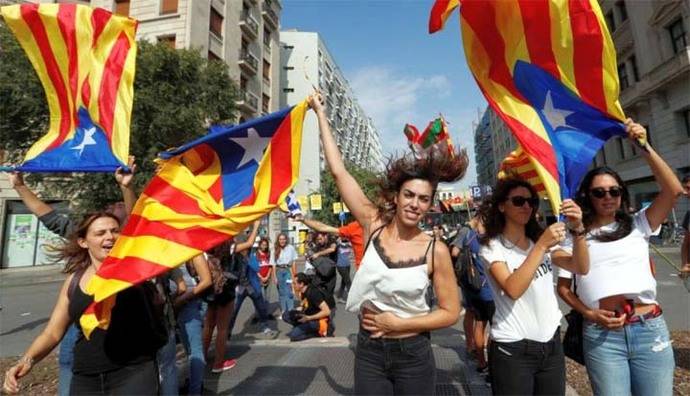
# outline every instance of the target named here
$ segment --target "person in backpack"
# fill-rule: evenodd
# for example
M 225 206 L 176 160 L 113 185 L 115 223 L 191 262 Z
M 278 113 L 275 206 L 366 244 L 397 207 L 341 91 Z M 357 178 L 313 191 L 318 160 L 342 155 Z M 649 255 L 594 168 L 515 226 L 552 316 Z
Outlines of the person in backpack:
M 488 373 L 488 364 L 485 353 L 487 342 L 486 334 L 487 326 L 491 320 L 495 311 L 495 306 L 492 293 L 479 254 L 481 247 L 479 240 L 484 231 L 480 218 L 476 216 L 469 221 L 469 230 L 463 234 L 460 243 L 460 253 L 458 258 L 461 269 L 459 283 L 462 289 L 469 315 L 472 319 L 469 329 L 472 333 L 471 339 L 473 343 L 472 350 L 477 361 L 477 372 Z M 453 245 L 453 249 L 458 247 Z
M 301 304 L 300 309 L 288 311 L 283 314 L 283 320 L 287 323 L 292 325 L 293 329 L 287 334 L 291 341 L 299 341 L 315 337 L 326 337 L 328 334 L 331 310 L 327 301 L 327 298 L 323 290 L 312 283 L 313 278 L 305 273 L 298 273 L 295 278 L 295 286 L 301 296 Z
M 462 260 L 461 255 L 465 236 L 469 233 L 470 229 L 468 225 L 462 224 L 459 228 L 454 239 L 449 246 L 452 261 L 457 283 L 460 289 L 462 298 L 461 304 L 464 310 L 463 327 L 465 335 L 466 351 L 470 356 L 474 356 L 475 350 L 475 343 L 473 339 L 474 333 L 474 310 L 469 305 L 471 300 L 468 295 L 471 292 L 467 290 L 466 283 L 462 281 Z
M 3 388 L 6 393 L 18 393 L 20 389 L 19 380 L 30 372 L 34 365 L 48 355 L 58 344 L 71 324 L 75 323 L 80 330 L 74 349 L 70 394 L 157 394 L 159 389 L 156 355 L 158 349 L 168 341 L 158 337 L 165 318 L 152 314 L 156 287 L 149 281 L 128 288 L 118 293 L 108 329 L 95 328 L 88 339 L 84 336 L 79 320 L 86 308 L 94 302 L 93 297 L 84 292 L 88 284 L 112 249 L 120 233 L 120 221 L 116 216 L 103 212 L 98 212 L 86 216 L 78 225 L 73 233 L 62 245 L 54 247 L 55 261 L 66 261 L 65 272 L 69 274 L 60 291 L 48 324 L 15 365 L 6 372 Z
M 203 336 L 203 343 L 204 355 L 208 361 L 208 352 L 214 332 L 216 333 L 214 362 L 212 366 L 212 373 L 219 373 L 233 368 L 237 363 L 235 359 L 225 359 L 226 343 L 230 333 L 229 326 L 234 310 L 236 295 L 236 289 L 244 264 L 235 253 L 239 251 L 250 249 L 253 243 L 253 239 L 242 242 L 237 242 L 233 240 L 224 242 L 207 252 L 209 267 L 213 285 L 205 299 L 208 305 L 204 323 Z M 258 223 L 255 223 L 253 230 L 254 238 L 258 229 Z
M 327 292 L 330 299 L 333 299 L 337 280 L 336 262 L 337 258 L 337 251 L 336 242 L 327 233 L 319 232 L 316 235 L 316 241 L 313 253 L 308 258 L 314 268 L 314 284 Z

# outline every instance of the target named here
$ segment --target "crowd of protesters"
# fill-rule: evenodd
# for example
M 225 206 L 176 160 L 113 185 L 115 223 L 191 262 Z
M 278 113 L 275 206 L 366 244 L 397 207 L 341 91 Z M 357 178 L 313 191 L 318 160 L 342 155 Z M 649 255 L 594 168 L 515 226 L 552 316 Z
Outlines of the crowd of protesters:
M 53 249 L 55 259 L 65 264 L 66 278 L 47 326 L 5 376 L 4 391 L 19 393 L 19 380 L 60 343 L 59 394 L 177 394 L 183 388 L 187 394 L 202 394 L 205 372 L 219 373 L 233 368 L 238 362 L 225 354 L 244 300 L 251 299 L 260 335 L 276 336 L 269 322 L 278 319 L 290 324 L 289 340 L 334 336 L 337 301 L 359 318 L 354 370 L 354 394 L 434 394 L 436 369 L 429 332 L 456 324 L 464 307 L 463 326 L 468 357 L 477 361 L 477 370 L 485 376 L 494 394 L 565 394 L 565 354 L 561 336 L 562 317 L 557 295 L 581 316 L 580 352 L 595 394 L 667 395 L 672 393 L 674 358 L 668 331 L 656 295 L 656 283 L 650 263 L 648 240 L 656 233 L 689 182 L 683 186 L 666 162 L 647 144 L 642 152 L 661 190 L 649 207 L 631 213 L 630 193 L 619 175 L 610 168 L 595 168 L 586 174 L 574 199 L 565 199 L 559 208 L 563 220 L 545 226 L 538 217 L 540 199 L 532 184 L 515 177 L 501 179 L 476 213 L 450 238 L 439 223 L 428 234 L 420 228 L 433 202 L 438 183 L 461 179 L 468 164 L 464 151 L 418 157 L 409 155 L 389 160 L 376 201 L 371 201 L 345 167 L 328 123 L 323 98 L 318 92 L 308 99 L 317 116 L 324 155 L 344 203 L 352 210 L 355 221 L 338 228 L 300 215 L 293 218 L 311 230 L 304 242 L 304 264 L 286 234 L 277 234 L 272 246 L 258 219 L 247 231 L 190 260 L 175 270 L 119 293 L 108 330 L 96 328 L 87 339 L 78 320 L 94 298 L 83 290 L 113 246 L 137 196 L 130 187 L 136 166 L 131 159 L 129 174 L 120 169 L 114 174 L 124 199 L 75 223 L 42 202 L 24 183 L 20 173 L 10 173 L 10 181 L 28 208 L 49 228 L 66 239 Z M 177 383 L 176 346 L 178 340 L 186 350 L 189 376 L 187 385 Z M 646 129 L 628 119 L 625 128 L 632 142 L 646 138 Z M 690 243 L 687 235 L 682 247 L 686 273 Z M 270 301 L 274 288 L 279 301 Z

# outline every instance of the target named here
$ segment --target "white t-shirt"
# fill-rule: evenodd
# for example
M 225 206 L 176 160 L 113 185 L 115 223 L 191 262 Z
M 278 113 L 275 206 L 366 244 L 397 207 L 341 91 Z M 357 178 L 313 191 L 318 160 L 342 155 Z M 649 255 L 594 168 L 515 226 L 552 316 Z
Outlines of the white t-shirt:
M 609 232 L 614 230 L 618 227 L 618 223 L 612 223 L 590 231 L 586 237 L 590 260 L 590 269 L 587 275 L 576 275 L 577 293 L 581 301 L 587 306 L 594 309 L 599 308 L 599 300 L 606 297 L 617 295 L 623 295 L 644 304 L 656 304 L 656 282 L 650 268 L 649 245 L 649 237 L 658 233 L 660 229 L 651 230 L 644 209 L 633 215 L 633 227 L 631 233 L 625 237 L 611 242 L 599 242 L 592 236 L 602 232 Z M 567 252 L 572 252 L 572 237 L 568 236 L 560 248 Z M 563 269 L 559 269 L 558 277 L 571 279 L 573 274 Z
M 544 256 L 543 263 L 539 266 L 529 287 L 520 298 L 514 300 L 503 291 L 492 276 L 488 277 L 493 294 L 496 308 L 491 327 L 491 338 L 500 342 L 513 342 L 525 339 L 541 342 L 546 342 L 552 339 L 562 317 L 555 294 L 553 272 L 550 254 Z M 481 247 L 480 254 L 486 267 L 486 273 L 490 274 L 489 267 L 495 262 L 505 262 L 509 270 L 513 272 L 521 266 L 534 246 L 531 240 L 529 249 L 525 251 L 511 244 L 500 237 L 491 240 L 488 245 Z

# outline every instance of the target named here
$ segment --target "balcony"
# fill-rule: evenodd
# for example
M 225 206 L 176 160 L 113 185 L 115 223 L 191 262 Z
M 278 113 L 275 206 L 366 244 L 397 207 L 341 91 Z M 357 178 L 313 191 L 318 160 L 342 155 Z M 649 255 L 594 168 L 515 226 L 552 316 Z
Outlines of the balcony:
M 279 25 L 279 20 L 278 13 L 274 9 L 274 5 L 273 7 L 274 2 L 265 0 L 262 6 L 262 14 L 264 21 L 270 25 L 275 29 L 278 29 Z
M 240 54 L 238 61 L 239 66 L 253 75 L 258 71 L 258 65 L 259 61 L 257 57 L 250 52 L 249 50 L 245 49 L 241 49 Z
M 253 39 L 255 39 L 258 37 L 259 25 L 258 21 L 254 17 L 251 12 L 246 9 L 242 11 L 239 24 L 242 31 L 248 35 Z
M 239 109 L 246 112 L 255 113 L 258 109 L 259 98 L 255 95 L 250 92 L 246 91 L 245 90 L 243 98 L 242 98 L 236 102 Z

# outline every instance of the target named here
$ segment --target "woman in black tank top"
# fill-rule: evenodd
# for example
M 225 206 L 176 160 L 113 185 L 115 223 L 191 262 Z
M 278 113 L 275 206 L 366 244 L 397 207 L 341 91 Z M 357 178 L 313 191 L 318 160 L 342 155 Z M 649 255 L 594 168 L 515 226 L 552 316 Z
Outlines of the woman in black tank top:
M 389 161 L 384 174 L 379 180 L 380 192 L 375 205 L 364 193 L 361 188 L 345 167 L 330 129 L 322 95 L 317 92 L 309 98 L 309 105 L 317 114 L 324 153 L 342 199 L 363 228 L 366 239 L 375 234 L 352 283 L 347 308 L 359 312 L 361 319 L 355 358 L 355 394 L 435 394 L 435 365 L 429 337 L 429 331 L 451 326 L 459 319 L 460 299 L 448 248 L 443 242 L 432 243 L 433 239 L 422 232 L 419 226 L 433 203 L 433 199 L 438 183 L 458 180 L 464 175 L 467 164 L 467 157 L 464 151 L 455 151 L 446 139 L 419 155 L 409 155 Z M 436 309 L 402 317 L 392 312 L 381 308 L 384 304 L 365 297 L 371 295 L 391 294 L 408 284 L 403 277 L 407 269 L 427 265 L 426 270 L 418 273 L 431 278 L 414 284 L 410 300 L 419 301 L 429 286 L 433 286 L 438 302 Z M 377 271 L 369 268 L 380 268 L 379 260 L 391 271 Z M 437 120 L 433 126 L 444 127 L 443 120 Z M 368 258 L 375 256 L 375 251 L 380 259 L 367 262 Z M 389 303 L 396 304 L 391 297 Z
M 152 295 L 145 286 L 131 287 L 117 295 L 117 303 L 113 309 L 109 330 L 95 329 L 88 341 L 81 332 L 74 348 L 73 376 L 70 394 L 156 394 L 158 390 L 157 370 L 155 365 L 156 339 L 144 329 L 152 319 L 150 310 Z M 45 357 L 58 345 L 71 323 L 79 324 L 79 319 L 84 311 L 93 301 L 93 297 L 86 294 L 83 290 L 109 253 L 119 235 L 120 224 L 118 218 L 109 213 L 99 212 L 87 216 L 63 245 L 52 249 L 55 254 L 55 260 L 66 262 L 64 272 L 70 274 L 64 282 L 47 326 L 33 342 L 20 360 L 6 372 L 3 389 L 8 393 L 19 393 L 19 379 L 28 374 L 33 365 Z

